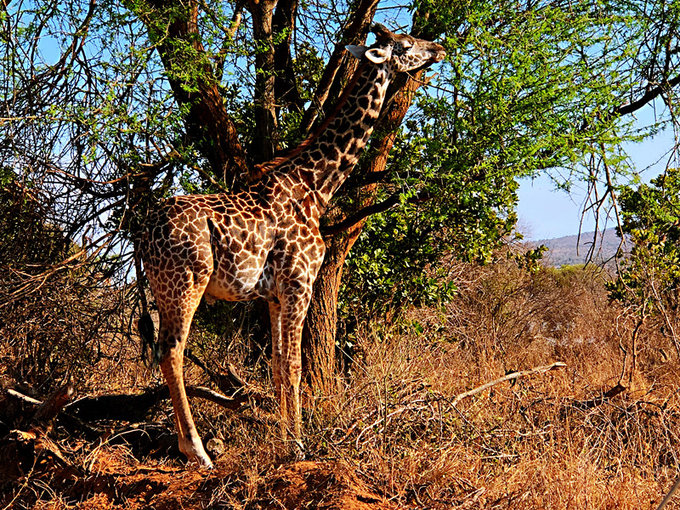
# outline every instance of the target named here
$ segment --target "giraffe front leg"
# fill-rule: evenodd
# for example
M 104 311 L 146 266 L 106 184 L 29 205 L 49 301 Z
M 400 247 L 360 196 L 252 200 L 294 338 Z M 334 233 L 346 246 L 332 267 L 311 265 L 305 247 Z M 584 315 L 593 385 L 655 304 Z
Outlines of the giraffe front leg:
M 289 437 L 293 442 L 298 454 L 302 453 L 303 449 L 301 425 L 301 410 L 300 393 L 301 371 L 301 339 L 303 326 L 309 301 L 309 296 L 305 295 L 296 299 L 289 299 L 282 304 L 281 317 L 281 357 L 280 361 L 281 383 L 281 401 L 285 406 L 282 410 L 282 423 Z

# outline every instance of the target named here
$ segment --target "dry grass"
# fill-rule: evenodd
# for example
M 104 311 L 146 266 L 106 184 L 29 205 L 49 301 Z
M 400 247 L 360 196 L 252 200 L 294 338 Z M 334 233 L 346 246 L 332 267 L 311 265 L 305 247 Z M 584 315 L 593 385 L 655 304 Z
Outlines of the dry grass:
M 460 271 L 461 292 L 458 299 L 441 310 L 412 310 L 405 325 L 373 326 L 362 333 L 361 368 L 344 395 L 337 396 L 334 414 L 318 419 L 319 434 L 331 445 L 326 452 L 351 459 L 378 487 L 401 504 L 416 507 L 449 508 L 649 508 L 663 497 L 677 475 L 680 415 L 677 389 L 678 359 L 663 360 L 662 350 L 671 351 L 667 342 L 650 327 L 639 336 L 635 370 L 631 371 L 633 318 L 607 300 L 602 274 L 594 268 L 546 269 L 532 276 L 520 270 L 510 261 L 487 267 Z M 454 396 L 509 373 L 555 362 L 564 361 L 568 368 L 497 385 L 489 390 L 453 405 Z M 620 383 L 627 389 L 613 399 L 592 400 Z
M 297 463 L 286 456 L 272 410 L 252 408 L 236 413 L 202 402 L 193 403 L 201 435 L 222 439 L 227 447 L 216 459 L 216 472 L 200 475 L 182 470 L 180 461 L 133 457 L 133 448 L 108 441 L 98 446 L 81 441 L 73 456 L 82 468 L 80 497 L 67 489 L 51 474 L 24 478 L 24 493 L 34 495 L 17 501 L 43 508 L 144 508 L 284 508 L 297 507 L 338 508 L 429 508 L 624 509 L 655 508 L 678 474 L 680 417 L 678 373 L 680 365 L 672 349 L 653 324 L 640 330 L 634 364 L 631 341 L 635 320 L 627 312 L 609 303 L 603 285 L 604 276 L 594 269 L 542 270 L 532 275 L 520 270 L 510 259 L 485 268 L 454 267 L 461 290 L 457 299 L 443 307 L 413 310 L 399 324 L 366 324 L 359 334 L 351 380 L 340 394 L 305 401 L 305 429 L 310 463 Z M 567 367 L 502 383 L 453 405 L 456 395 L 512 372 L 557 362 L 565 362 Z M 249 352 L 238 341 L 220 351 L 203 332 L 195 338 L 196 349 L 215 354 L 220 363 L 241 364 Z M 113 387 L 150 382 L 155 376 L 132 362 L 118 368 L 118 381 L 107 382 Z M 262 359 L 252 371 L 243 374 L 250 382 L 271 391 L 265 363 Z M 189 383 L 207 383 L 207 377 L 197 367 L 187 364 Z M 171 428 L 171 410 L 168 404 L 154 417 L 164 427 Z M 619 383 L 627 389 L 609 400 L 601 396 Z M 666 508 L 680 508 L 676 498 Z M 338 496 L 333 501 L 324 499 L 326 493 Z

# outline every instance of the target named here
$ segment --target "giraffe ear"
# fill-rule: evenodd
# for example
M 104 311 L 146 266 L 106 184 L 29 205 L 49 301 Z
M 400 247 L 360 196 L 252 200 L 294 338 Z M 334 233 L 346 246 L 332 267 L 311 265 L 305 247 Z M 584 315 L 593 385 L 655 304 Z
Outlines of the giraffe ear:
M 385 48 L 373 48 L 366 51 L 365 55 L 367 59 L 376 64 L 381 64 L 388 60 L 391 56 L 391 47 Z
M 347 51 L 348 51 L 356 58 L 360 60 L 361 60 L 365 53 L 367 49 L 365 46 L 350 45 L 346 45 L 345 47 Z

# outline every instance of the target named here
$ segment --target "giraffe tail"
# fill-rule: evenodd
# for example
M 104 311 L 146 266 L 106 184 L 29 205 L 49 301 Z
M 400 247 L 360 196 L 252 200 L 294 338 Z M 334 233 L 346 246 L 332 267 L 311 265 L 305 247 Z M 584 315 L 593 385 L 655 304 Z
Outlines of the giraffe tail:
M 146 365 L 149 361 L 149 350 L 152 354 L 151 360 L 154 365 L 157 363 L 157 357 L 156 353 L 158 350 L 158 344 L 155 338 L 155 327 L 152 318 L 148 312 L 143 312 L 137 323 L 138 332 L 142 341 L 141 359 Z
M 157 365 L 160 359 L 160 347 L 158 341 L 156 340 L 155 327 L 153 320 L 148 310 L 148 305 L 144 285 L 144 274 L 142 270 L 139 251 L 139 242 L 134 242 L 134 259 L 138 290 L 141 307 L 141 315 L 137 322 L 137 328 L 142 341 L 141 352 L 141 359 L 143 363 L 148 364 L 149 360 L 149 351 L 152 353 L 151 362 L 154 366 Z

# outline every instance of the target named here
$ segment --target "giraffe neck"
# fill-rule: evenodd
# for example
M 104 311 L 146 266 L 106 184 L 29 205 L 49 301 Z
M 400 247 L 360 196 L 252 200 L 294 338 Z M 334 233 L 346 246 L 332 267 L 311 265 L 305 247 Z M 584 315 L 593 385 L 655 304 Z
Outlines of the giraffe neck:
M 291 171 L 297 174 L 307 184 L 314 195 L 321 210 L 325 208 L 332 197 L 348 176 L 355 165 L 373 130 L 384 101 L 387 89 L 394 72 L 387 64 L 377 65 L 363 61 L 352 80 L 351 90 L 336 112 L 327 123 L 318 136 L 311 141 L 310 145 L 293 159 Z

